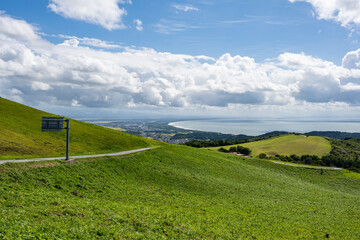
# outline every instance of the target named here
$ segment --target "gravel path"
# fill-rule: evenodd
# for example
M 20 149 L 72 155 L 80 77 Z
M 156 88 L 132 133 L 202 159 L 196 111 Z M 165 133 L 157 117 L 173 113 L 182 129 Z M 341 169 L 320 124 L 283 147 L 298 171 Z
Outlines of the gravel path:
M 72 159 L 89 158 L 94 157 L 113 156 L 125 155 L 138 152 L 149 150 L 153 148 L 154 147 L 150 147 L 148 148 L 144 148 L 126 151 L 121 152 L 104 154 L 90 155 L 71 156 L 68 158 Z M 0 164 L 9 163 L 31 162 L 47 161 L 54 160 L 65 160 L 65 157 L 52 157 L 50 158 L 38 158 L 28 159 L 8 160 L 2 160 L 1 159 Z

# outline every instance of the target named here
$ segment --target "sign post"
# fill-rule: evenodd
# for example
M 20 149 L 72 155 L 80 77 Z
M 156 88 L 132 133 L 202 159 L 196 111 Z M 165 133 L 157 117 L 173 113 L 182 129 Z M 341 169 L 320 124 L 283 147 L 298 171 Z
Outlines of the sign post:
M 42 131 L 49 132 L 62 132 L 63 130 L 64 129 L 68 130 L 67 131 L 66 138 L 66 159 L 64 160 L 69 160 L 69 128 L 70 130 L 69 124 L 70 126 L 70 120 L 68 119 L 65 120 L 66 122 L 67 123 L 65 128 L 64 127 L 63 126 L 64 118 L 62 117 L 43 117 L 42 120 Z
M 64 160 L 69 160 L 69 134 L 70 126 L 69 128 L 70 122 L 70 121 L 71 120 L 67 119 L 65 120 L 67 124 L 66 129 L 67 129 L 66 140 L 66 159 Z

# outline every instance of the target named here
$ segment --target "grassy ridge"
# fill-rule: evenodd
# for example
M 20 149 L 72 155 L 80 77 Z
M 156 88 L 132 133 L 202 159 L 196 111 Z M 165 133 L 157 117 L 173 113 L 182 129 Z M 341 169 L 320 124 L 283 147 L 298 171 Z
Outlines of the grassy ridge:
M 257 156 L 261 153 L 264 153 L 269 156 L 275 156 L 276 154 L 283 155 L 288 155 L 294 154 L 299 156 L 308 154 L 309 155 L 316 155 L 320 157 L 325 155 L 331 151 L 331 145 L 329 141 L 322 137 L 317 137 L 291 134 L 291 135 L 282 136 L 270 139 L 253 142 L 245 143 L 240 145 L 248 148 L 252 150 L 251 156 Z M 215 147 L 210 149 L 216 150 L 220 147 Z M 226 146 L 223 148 L 228 149 L 232 146 Z M 233 145 L 234 146 L 238 145 Z
M 62 132 L 41 132 L 41 121 L 43 116 L 56 116 L 51 114 L 10 101 L 0 97 L 0 159 L 20 158 L 46 156 L 57 156 L 65 154 L 65 137 L 66 131 Z M 70 120 L 70 155 L 76 154 L 101 153 L 133 149 L 160 144 L 158 142 L 113 130 L 74 120 Z
M 88 162 L 82 161 L 72 165 L 55 162 L 52 167 L 35 168 L 39 163 L 0 166 L 0 238 L 44 239 L 48 238 L 75 239 L 218 239 L 280 239 L 311 239 L 315 238 L 352 239 L 360 239 L 360 218 L 360 180 L 358 174 L 345 171 L 323 171 L 278 165 L 264 160 L 247 159 L 236 156 L 181 146 L 168 145 L 164 147 L 128 157 L 106 158 L 102 160 Z

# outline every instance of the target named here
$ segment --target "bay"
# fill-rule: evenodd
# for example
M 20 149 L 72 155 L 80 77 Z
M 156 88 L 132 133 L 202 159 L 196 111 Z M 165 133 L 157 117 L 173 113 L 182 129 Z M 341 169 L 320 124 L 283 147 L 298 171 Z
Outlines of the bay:
M 274 131 L 282 131 L 304 133 L 314 131 L 337 131 L 354 133 L 355 132 L 360 132 L 360 121 L 349 120 L 337 121 L 297 120 L 247 120 L 225 119 L 203 119 L 201 120 L 192 120 L 180 121 L 169 123 L 169 125 L 179 128 L 193 130 L 231 134 L 243 134 L 253 136 L 255 136 Z

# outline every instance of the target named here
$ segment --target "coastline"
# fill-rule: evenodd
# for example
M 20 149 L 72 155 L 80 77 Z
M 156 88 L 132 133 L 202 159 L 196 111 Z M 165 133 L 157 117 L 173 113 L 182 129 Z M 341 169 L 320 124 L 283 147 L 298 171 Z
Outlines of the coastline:
M 232 134 L 236 135 L 241 134 L 252 136 L 256 136 L 270 132 L 279 131 L 305 133 L 314 131 L 333 132 L 360 133 L 360 122 L 356 121 L 342 120 L 344 121 L 328 121 L 324 120 L 320 121 L 298 120 L 297 121 L 291 120 L 245 120 L 223 119 L 203 119 L 201 120 L 189 120 L 170 122 L 168 125 L 179 129 L 196 131 L 210 132 L 226 134 Z
M 196 129 L 187 128 L 176 124 L 184 121 L 179 121 L 177 122 L 172 122 L 168 123 L 168 125 L 176 128 L 187 130 L 194 130 Z

